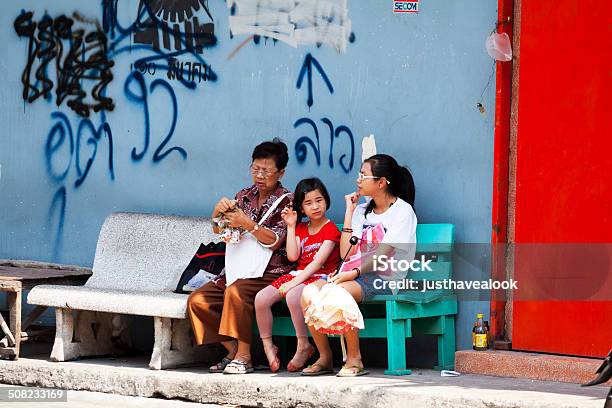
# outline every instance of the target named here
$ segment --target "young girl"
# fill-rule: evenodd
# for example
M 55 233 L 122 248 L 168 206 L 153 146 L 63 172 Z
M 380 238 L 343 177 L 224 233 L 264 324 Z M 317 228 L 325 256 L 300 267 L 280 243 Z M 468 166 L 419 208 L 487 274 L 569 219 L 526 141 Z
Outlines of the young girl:
M 256 317 L 265 352 L 272 372 L 279 371 L 280 361 L 278 357 L 278 349 L 272 342 L 272 317 L 271 306 L 279 301 L 284 297 L 290 312 L 297 338 L 297 351 L 287 367 L 290 372 L 300 371 L 308 360 L 314 353 L 314 347 L 309 343 L 307 330 L 300 301 L 304 287 L 335 271 L 340 261 L 339 249 L 340 231 L 324 214 L 330 206 L 329 195 L 323 183 L 317 178 L 309 178 L 298 182 L 294 196 L 293 209 L 286 207 L 281 214 L 287 225 L 287 235 L 286 246 L 288 261 L 297 262 L 296 270 L 280 277 L 257 294 L 255 300 Z M 308 222 L 300 222 L 304 216 L 308 217 Z

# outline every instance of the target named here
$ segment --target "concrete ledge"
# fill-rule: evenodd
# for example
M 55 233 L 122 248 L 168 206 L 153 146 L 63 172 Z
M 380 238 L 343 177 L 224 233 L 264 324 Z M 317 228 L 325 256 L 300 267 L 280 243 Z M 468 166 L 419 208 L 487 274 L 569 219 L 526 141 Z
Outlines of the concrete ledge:
M 373 371 L 371 375 L 357 378 L 315 377 L 306 378 L 287 373 L 275 374 L 264 372 L 240 376 L 207 373 L 205 368 L 187 368 L 163 371 L 154 371 L 143 368 L 145 358 L 134 358 L 119 360 L 104 358 L 71 362 L 55 363 L 40 359 L 22 358 L 16 361 L 0 361 L 0 383 L 102 392 L 133 396 L 179 398 L 197 402 L 270 407 L 381 407 L 388 408 L 403 407 L 485 407 L 489 408 L 530 407 L 544 408 L 579 407 L 601 408 L 607 391 L 606 387 L 581 388 L 575 385 L 468 375 L 457 377 L 440 377 L 440 372 L 428 370 L 414 370 L 412 375 L 399 378 L 384 376 L 381 371 Z
M 547 381 L 554 381 L 580 384 L 588 382 L 595 377 L 595 373 L 603 360 L 522 352 L 493 350 L 485 351 L 469 351 L 456 351 L 455 356 L 455 370 L 465 373 L 529 379 Z M 612 381 L 607 383 L 612 387 Z

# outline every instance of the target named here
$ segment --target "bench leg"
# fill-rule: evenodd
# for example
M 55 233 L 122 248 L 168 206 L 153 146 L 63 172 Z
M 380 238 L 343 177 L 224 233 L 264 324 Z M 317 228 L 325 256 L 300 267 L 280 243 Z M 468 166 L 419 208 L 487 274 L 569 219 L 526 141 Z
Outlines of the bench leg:
M 149 365 L 150 369 L 158 370 L 162 369 L 173 368 L 182 365 L 198 363 L 206 360 L 204 353 L 198 353 L 197 347 L 192 340 L 190 333 L 191 327 L 188 319 L 174 319 L 158 317 L 154 317 L 154 347 Z
M 83 356 L 95 356 L 115 354 L 119 351 L 114 347 L 111 339 L 113 314 L 87 311 L 77 311 L 77 318 L 73 318 L 73 310 L 65 308 L 56 308 L 56 331 L 53 349 L 50 357 L 51 361 L 59 362 L 73 360 Z
M 60 362 L 74 359 L 79 356 L 78 345 L 73 344 L 74 326 L 74 321 L 71 309 L 56 308 L 56 331 L 54 343 L 50 358 L 51 361 Z
M 405 342 L 407 325 L 410 325 L 410 320 L 402 319 L 392 319 L 393 313 L 391 309 L 393 306 L 393 302 L 387 302 L 387 316 L 386 320 L 387 326 L 388 365 L 388 369 L 383 372 L 387 375 L 395 375 L 393 376 L 407 375 L 411 374 L 411 370 L 406 369 L 406 357 Z M 411 330 L 409 326 L 407 330 Z
M 438 365 L 433 368 L 441 370 L 454 370 L 455 346 L 455 316 L 453 315 L 440 316 L 443 333 L 444 334 L 438 335 Z
M 8 358 L 13 360 L 18 359 L 20 350 L 21 340 L 21 319 L 22 293 L 21 288 L 16 288 L 6 293 L 9 307 L 9 318 L 10 328 L 9 333 L 12 332 L 12 336 L 8 336 L 7 340 L 11 339 L 13 343 L 13 347 L 7 348 L 6 353 L 1 353 L 2 356 L 7 356 Z

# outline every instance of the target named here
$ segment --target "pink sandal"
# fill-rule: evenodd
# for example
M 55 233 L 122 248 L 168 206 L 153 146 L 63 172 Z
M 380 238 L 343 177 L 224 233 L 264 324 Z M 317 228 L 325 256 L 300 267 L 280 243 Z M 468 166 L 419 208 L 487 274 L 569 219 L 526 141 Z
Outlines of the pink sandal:
M 308 361 L 313 356 L 315 352 L 315 348 L 311 345 L 308 351 L 307 357 L 304 362 L 301 366 L 297 366 L 292 363 L 292 361 L 289 362 L 287 366 L 287 371 L 290 372 L 295 372 L 302 371 L 303 369 L 306 365 Z

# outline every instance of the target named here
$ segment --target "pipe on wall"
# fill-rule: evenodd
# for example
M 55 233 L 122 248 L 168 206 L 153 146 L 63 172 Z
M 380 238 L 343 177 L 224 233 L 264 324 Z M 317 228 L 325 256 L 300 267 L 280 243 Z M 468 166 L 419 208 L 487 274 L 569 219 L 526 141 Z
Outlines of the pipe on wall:
M 492 210 L 492 234 L 491 238 L 492 246 L 492 279 L 506 280 L 506 245 L 499 245 L 508 243 L 508 205 L 510 154 L 510 129 L 512 86 L 512 74 L 513 62 L 498 62 L 496 64 L 495 122 L 494 129 L 494 160 Z M 490 305 L 491 320 L 490 325 L 491 338 L 497 340 L 504 340 L 505 301 L 500 299 L 492 293 Z M 506 32 L 511 40 L 513 36 L 513 16 L 514 0 L 498 0 L 498 19 L 497 28 L 498 32 Z

